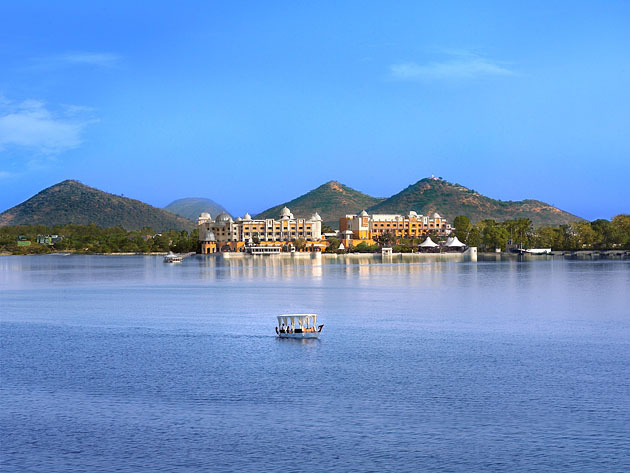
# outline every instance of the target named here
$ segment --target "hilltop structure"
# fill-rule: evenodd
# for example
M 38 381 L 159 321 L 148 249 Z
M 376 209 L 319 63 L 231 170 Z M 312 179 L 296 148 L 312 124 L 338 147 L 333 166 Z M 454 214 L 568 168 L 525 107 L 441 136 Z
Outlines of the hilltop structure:
M 440 235 L 445 235 L 451 232 L 451 225 L 436 212 L 431 216 L 418 215 L 415 211 L 410 211 L 407 215 L 393 214 L 369 214 L 364 210 L 358 215 L 347 215 L 341 218 L 339 223 L 340 227 L 339 234 L 345 247 L 349 248 L 362 242 L 373 243 L 383 234 L 390 233 L 395 239 L 406 238 L 418 238 L 430 232 L 434 232 Z
M 296 240 L 301 239 L 305 242 L 304 251 L 322 251 L 327 246 L 322 240 L 321 226 L 323 221 L 317 212 L 308 219 L 302 218 L 296 218 L 286 206 L 281 211 L 280 219 L 252 219 L 248 212 L 243 218 L 239 217 L 234 220 L 227 213 L 223 212 L 213 219 L 209 213 L 202 213 L 198 220 L 199 236 L 202 254 L 208 254 L 223 251 L 245 251 L 248 246 L 255 245 L 281 247 L 292 247 Z

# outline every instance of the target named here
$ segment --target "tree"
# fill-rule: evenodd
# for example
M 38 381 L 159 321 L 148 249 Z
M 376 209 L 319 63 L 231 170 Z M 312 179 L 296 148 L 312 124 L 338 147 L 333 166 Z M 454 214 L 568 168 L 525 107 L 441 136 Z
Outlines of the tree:
M 330 238 L 326 240 L 329 242 L 329 246 L 327 247 L 325 251 L 328 252 L 333 252 L 337 251 L 342 241 L 336 238 Z
M 293 244 L 297 251 L 303 251 L 306 245 L 306 240 L 302 238 L 299 238 L 295 240 Z
M 467 242 L 472 226 L 469 218 L 465 216 L 459 216 L 454 219 L 453 225 L 455 228 L 455 234 L 460 241 L 467 243 Z
M 624 233 L 620 227 L 605 219 L 598 219 L 590 223 L 591 227 L 597 233 L 595 246 L 601 249 L 610 249 L 623 244 L 624 240 Z
M 561 235 L 559 229 L 548 226 L 540 227 L 536 233 L 532 236 L 531 241 L 532 245 L 538 248 L 545 248 L 560 249 L 561 245 Z
M 524 247 L 530 246 L 530 238 L 533 234 L 533 224 L 529 218 L 520 218 L 506 221 L 502 224 L 508 233 L 512 243 L 518 244 Z
M 630 248 L 630 214 L 621 214 L 616 216 L 612 219 L 611 223 L 616 230 L 620 233 L 621 245 L 625 248 Z
M 469 246 L 474 247 L 480 247 L 481 245 L 481 241 L 482 235 L 480 230 L 477 226 L 473 226 L 475 227 L 472 227 L 468 235 L 468 239 L 465 243 Z
M 378 245 L 370 245 L 363 241 L 354 247 L 352 249 L 353 252 L 368 253 L 372 253 L 377 251 L 378 249 Z
M 508 232 L 504 226 L 498 224 L 492 220 L 484 220 L 485 224 L 482 235 L 482 243 L 486 250 L 493 250 L 497 248 L 504 250 L 506 246 L 509 236 Z
M 394 242 L 395 244 L 396 239 L 395 235 L 390 232 L 387 232 L 376 236 L 374 239 L 380 246 L 391 246 Z
M 575 222 L 570 224 L 573 239 L 574 239 L 572 246 L 577 249 L 581 249 L 589 247 L 596 242 L 597 233 L 594 231 L 589 222 Z

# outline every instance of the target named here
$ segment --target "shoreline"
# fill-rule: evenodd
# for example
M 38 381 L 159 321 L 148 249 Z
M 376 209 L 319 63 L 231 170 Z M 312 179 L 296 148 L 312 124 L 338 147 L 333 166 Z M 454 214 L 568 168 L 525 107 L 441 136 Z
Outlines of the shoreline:
M 461 253 L 393 253 L 389 255 L 384 255 L 380 253 L 308 253 L 285 253 L 265 255 L 253 255 L 246 253 L 225 253 L 203 254 L 199 253 L 185 254 L 186 259 L 192 258 L 200 260 L 219 260 L 248 261 L 255 262 L 280 259 L 306 262 L 307 260 L 333 262 L 341 264 L 371 263 L 394 264 L 407 264 L 413 262 L 478 262 L 524 261 L 583 260 L 630 259 L 630 250 L 605 250 L 555 251 L 547 255 L 522 255 L 506 252 L 479 252 L 473 247 Z M 23 254 L 0 253 L 0 257 L 15 256 L 19 257 L 24 256 L 142 256 L 164 257 L 168 252 L 153 252 L 149 253 L 133 252 L 95 253 L 63 252 L 53 252 L 55 253 Z

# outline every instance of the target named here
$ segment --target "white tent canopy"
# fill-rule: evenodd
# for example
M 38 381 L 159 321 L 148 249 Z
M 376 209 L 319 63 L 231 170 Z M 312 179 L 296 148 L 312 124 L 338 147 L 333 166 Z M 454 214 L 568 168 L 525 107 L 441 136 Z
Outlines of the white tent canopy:
M 311 326 L 315 326 L 317 319 L 317 314 L 285 314 L 277 316 L 279 328 L 283 323 L 287 326 L 291 326 L 295 328 L 296 324 L 300 328 Z M 312 322 L 312 324 L 309 323 Z
M 424 248 L 429 247 L 437 247 L 438 245 L 434 242 L 432 241 L 430 237 L 427 237 L 425 241 L 420 244 L 419 246 Z
M 445 246 L 450 247 L 463 247 L 467 246 L 463 243 L 455 236 L 455 237 L 446 242 Z

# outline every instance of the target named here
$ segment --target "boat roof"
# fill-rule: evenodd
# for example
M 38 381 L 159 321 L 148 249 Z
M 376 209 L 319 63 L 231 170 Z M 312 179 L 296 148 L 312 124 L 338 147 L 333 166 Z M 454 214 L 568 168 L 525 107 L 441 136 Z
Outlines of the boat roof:
M 309 319 L 318 317 L 317 316 L 317 314 L 282 314 L 277 316 L 278 321 L 279 323 L 283 323 L 285 321 L 291 320 L 299 322 L 302 322 Z

